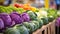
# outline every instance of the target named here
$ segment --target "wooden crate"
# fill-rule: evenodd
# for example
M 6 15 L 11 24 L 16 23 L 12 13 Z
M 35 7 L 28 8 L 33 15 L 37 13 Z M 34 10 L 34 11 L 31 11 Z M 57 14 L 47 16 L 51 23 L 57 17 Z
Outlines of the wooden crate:
M 55 34 L 55 21 L 51 22 L 48 24 L 41 27 L 43 28 L 36 30 L 38 31 L 33 32 L 33 34 L 44 34 L 42 33 L 47 34 Z

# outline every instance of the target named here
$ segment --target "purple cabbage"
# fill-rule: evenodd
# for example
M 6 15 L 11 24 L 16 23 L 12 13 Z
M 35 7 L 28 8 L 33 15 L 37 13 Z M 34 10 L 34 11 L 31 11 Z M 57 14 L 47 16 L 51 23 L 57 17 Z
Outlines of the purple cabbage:
M 12 21 L 11 27 L 12 26 L 14 26 L 15 25 L 15 21 Z
M 4 23 L 2 19 L 0 17 L 0 29 L 4 28 Z
M 17 13 L 19 12 L 14 11 L 10 14 L 14 14 L 21 15 Z
M 28 14 L 27 13 L 23 13 L 22 16 L 22 17 L 25 22 L 29 22 L 30 20 L 30 18 Z
M 56 26 L 59 27 L 60 27 L 60 18 L 59 16 L 56 20 Z
M 23 21 L 22 17 L 21 16 L 21 15 L 16 12 L 12 12 L 10 15 L 11 19 L 14 21 L 15 21 L 16 24 L 21 24 Z
M 4 22 L 5 27 L 6 26 L 10 26 L 12 24 L 11 21 L 12 21 L 10 17 L 7 13 L 0 13 L 0 17 Z

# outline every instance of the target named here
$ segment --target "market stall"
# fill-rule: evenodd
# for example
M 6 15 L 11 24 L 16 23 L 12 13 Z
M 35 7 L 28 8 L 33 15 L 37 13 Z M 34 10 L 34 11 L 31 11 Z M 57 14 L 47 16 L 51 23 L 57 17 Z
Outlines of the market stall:
M 45 1 L 48 5 L 47 6 L 46 3 L 44 8 L 37 8 L 30 5 L 32 4 L 26 3 L 27 4 L 20 3 L 16 3 L 14 0 L 13 3 L 11 5 L 7 6 L 0 6 L 0 34 L 2 33 L 3 34 L 55 34 L 55 26 L 56 24 L 54 23 L 59 23 L 60 18 L 58 17 L 60 16 L 59 11 L 51 8 L 49 8 L 49 5 L 48 7 L 49 4 L 47 2 L 47 0 Z M 58 24 L 58 26 L 59 26 L 59 25 Z

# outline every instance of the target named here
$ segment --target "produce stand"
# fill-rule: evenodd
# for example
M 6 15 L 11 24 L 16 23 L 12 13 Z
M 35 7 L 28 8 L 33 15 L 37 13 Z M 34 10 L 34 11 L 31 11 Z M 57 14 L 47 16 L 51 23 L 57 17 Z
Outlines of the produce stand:
M 4 6 L 0 6 L 0 32 L 1 30 L 0 34 L 55 34 L 55 22 L 54 18 L 55 20 L 58 16 L 57 12 L 59 12 L 57 10 L 50 8 L 49 9 L 49 4 L 47 3 L 49 0 L 48 1 L 46 0 L 45 3 L 45 7 L 43 8 L 37 8 L 30 5 L 29 3 L 23 4 L 16 3 L 16 0 L 12 2 L 14 3 L 11 4 L 11 6 L 7 6 L 7 7 Z M 59 22 L 60 17 L 58 20 Z M 47 8 L 47 9 L 46 10 L 46 8 Z M 53 22 L 53 20 L 54 20 L 54 21 Z M 57 23 L 57 20 L 56 21 Z
M 33 32 L 33 34 L 43 34 L 41 33 L 48 34 L 55 34 L 55 21 L 51 22 L 49 24 L 45 25 L 42 26 L 42 28 L 37 30 L 38 31 Z M 43 31 L 44 31 L 44 32 L 43 33 Z

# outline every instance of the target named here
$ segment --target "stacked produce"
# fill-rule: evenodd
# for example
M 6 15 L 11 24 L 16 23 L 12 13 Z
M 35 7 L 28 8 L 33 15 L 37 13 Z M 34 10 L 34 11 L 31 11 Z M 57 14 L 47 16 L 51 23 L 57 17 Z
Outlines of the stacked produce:
M 14 7 L 10 6 L 6 7 L 2 6 L 0 6 L 0 31 L 1 31 L 5 34 L 32 34 L 32 32 L 33 32 L 40 28 L 44 25 L 49 24 L 47 23 L 52 22 L 56 17 L 57 19 L 57 11 L 53 9 L 47 9 L 43 8 L 39 9 L 31 6 L 28 4 L 14 4 Z

